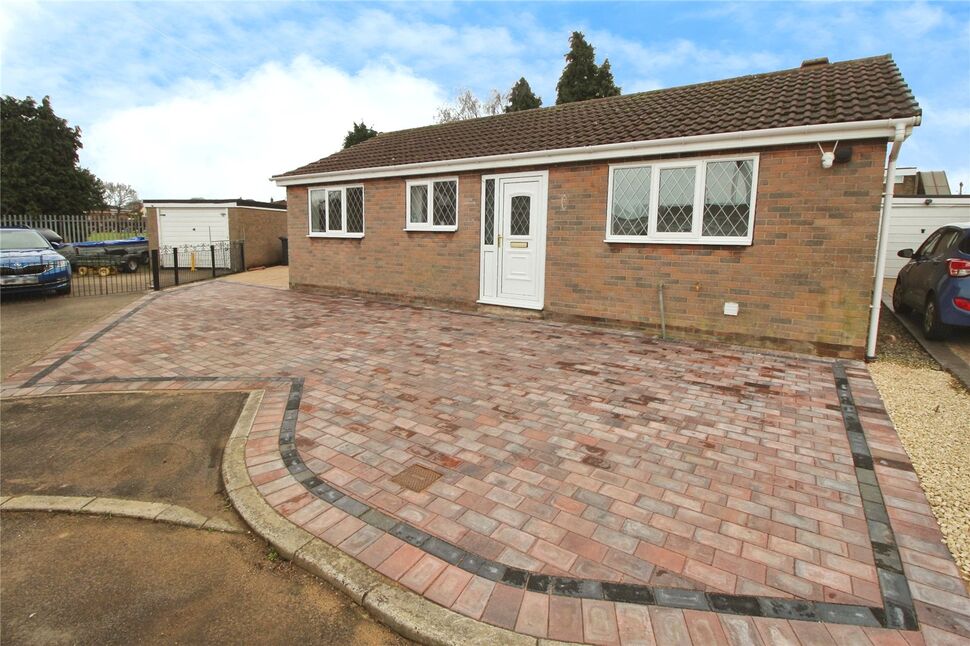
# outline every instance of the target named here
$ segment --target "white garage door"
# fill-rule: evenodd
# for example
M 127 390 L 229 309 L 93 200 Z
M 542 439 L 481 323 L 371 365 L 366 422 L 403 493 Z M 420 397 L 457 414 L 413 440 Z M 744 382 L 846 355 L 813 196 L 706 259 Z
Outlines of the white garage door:
M 173 264 L 172 254 L 168 249 L 172 247 L 179 248 L 179 267 L 188 267 L 193 261 L 196 267 L 211 267 L 212 263 L 208 245 L 216 245 L 216 268 L 230 268 L 230 255 L 226 250 L 229 244 L 229 235 L 228 212 L 226 208 L 166 208 L 159 211 L 159 242 L 161 249 L 162 265 L 168 267 Z
M 970 221 L 970 198 L 949 197 L 945 198 L 932 198 L 929 205 L 925 204 L 926 197 L 916 198 L 894 198 L 891 218 L 886 258 L 886 278 L 895 278 L 900 269 L 909 261 L 896 255 L 899 250 L 906 248 L 916 249 L 938 228 L 947 224 Z

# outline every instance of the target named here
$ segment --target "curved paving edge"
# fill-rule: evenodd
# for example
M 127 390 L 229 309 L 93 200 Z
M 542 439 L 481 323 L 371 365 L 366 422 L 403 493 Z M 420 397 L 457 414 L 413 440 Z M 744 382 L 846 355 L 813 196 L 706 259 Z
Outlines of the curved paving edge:
M 226 492 L 234 507 L 255 534 L 272 544 L 281 555 L 300 567 L 323 579 L 364 607 L 375 618 L 405 637 L 431 646 L 470 645 L 529 645 L 562 643 L 527 636 L 483 623 L 446 609 L 400 586 L 333 546 L 280 516 L 262 497 L 251 482 L 245 463 L 245 445 L 262 398 L 262 391 L 255 391 L 249 396 L 224 450 L 222 472 Z
M 103 497 L 85 496 L 14 495 L 0 497 L 0 511 L 7 512 L 11 511 L 28 512 L 46 511 L 133 518 L 162 522 L 200 529 L 232 533 L 242 533 L 242 528 L 221 518 L 204 516 L 188 508 L 174 504 Z

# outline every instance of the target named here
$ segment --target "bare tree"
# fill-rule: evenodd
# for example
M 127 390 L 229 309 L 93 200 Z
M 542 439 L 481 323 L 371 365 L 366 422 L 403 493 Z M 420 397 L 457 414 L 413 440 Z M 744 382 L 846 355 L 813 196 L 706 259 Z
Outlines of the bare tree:
M 489 95 L 484 101 L 477 98 L 472 91 L 466 89 L 459 93 L 454 105 L 449 105 L 438 108 L 435 118 L 436 123 L 444 123 L 487 116 L 502 114 L 507 97 L 497 90 L 492 90 Z
M 116 215 L 120 215 L 124 212 L 130 212 L 137 209 L 139 202 L 138 194 L 132 186 L 124 183 L 106 182 L 104 185 L 103 195 L 106 206 L 114 211 Z

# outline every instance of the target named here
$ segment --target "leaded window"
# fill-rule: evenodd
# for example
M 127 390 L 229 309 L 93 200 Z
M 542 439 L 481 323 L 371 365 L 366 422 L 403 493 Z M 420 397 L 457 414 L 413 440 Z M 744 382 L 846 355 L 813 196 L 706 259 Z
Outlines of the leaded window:
M 364 233 L 364 189 L 360 186 L 330 187 L 318 189 L 309 189 L 308 195 L 310 227 L 309 232 L 311 236 L 328 237 L 362 237 Z
M 414 180 L 406 182 L 406 229 L 420 231 L 457 231 L 458 199 L 458 180 L 453 178 Z
M 610 194 L 607 223 L 607 242 L 662 242 L 716 244 L 751 244 L 753 226 L 757 157 L 744 157 L 735 159 L 679 160 L 617 165 L 610 170 Z

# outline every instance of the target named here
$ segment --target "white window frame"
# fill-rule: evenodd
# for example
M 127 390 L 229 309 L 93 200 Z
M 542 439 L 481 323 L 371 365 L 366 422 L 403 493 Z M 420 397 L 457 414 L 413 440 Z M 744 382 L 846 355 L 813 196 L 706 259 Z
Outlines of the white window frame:
M 458 230 L 459 205 L 460 201 L 460 185 L 458 177 L 440 177 L 405 180 L 405 231 L 414 231 L 453 232 Z M 433 184 L 437 182 L 455 182 L 455 225 L 433 225 Z M 427 189 L 427 211 L 428 221 L 424 223 L 414 223 L 410 222 L 411 202 L 411 187 L 416 185 L 425 185 Z
M 364 232 L 347 232 L 347 202 L 346 193 L 347 189 L 358 188 L 362 190 L 363 227 L 366 232 L 366 190 L 362 184 L 348 184 L 350 185 L 316 187 L 308 189 L 307 196 L 308 220 L 308 232 L 307 237 L 316 238 L 342 238 L 359 239 L 364 237 Z M 316 192 L 327 192 L 341 191 L 341 230 L 313 231 L 312 194 Z M 324 199 L 325 211 L 323 219 L 325 226 L 329 227 L 329 199 Z
M 610 164 L 609 169 L 608 190 L 606 210 L 606 243 L 719 245 L 752 246 L 759 170 L 759 154 L 742 155 L 710 157 Z M 707 174 L 707 164 L 726 161 L 752 161 L 752 186 L 746 236 L 703 236 L 702 231 Z M 614 175 L 616 168 L 650 168 L 650 195 L 648 231 L 646 235 L 612 235 L 612 218 Z M 695 167 L 694 199 L 691 231 L 680 233 L 656 232 L 657 216 L 659 205 L 659 184 L 662 169 Z

